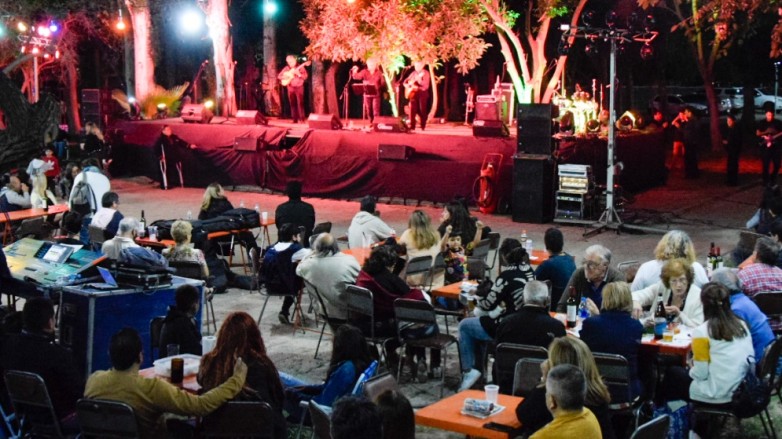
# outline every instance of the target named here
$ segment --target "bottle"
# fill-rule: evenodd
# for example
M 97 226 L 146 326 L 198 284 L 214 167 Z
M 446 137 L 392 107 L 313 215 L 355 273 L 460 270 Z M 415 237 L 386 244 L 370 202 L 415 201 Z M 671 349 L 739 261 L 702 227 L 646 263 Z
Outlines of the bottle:
M 716 256 L 715 250 L 715 246 L 714 242 L 711 242 L 710 250 L 708 254 L 705 268 L 706 268 L 708 278 L 709 276 L 710 278 L 713 270 L 713 266 Z
M 245 203 L 243 199 L 241 201 L 240 199 L 240 203 L 239 207 L 241 208 L 245 208 Z
M 192 212 L 191 210 L 188 210 L 186 215 L 186 219 L 189 221 L 193 219 Z
M 255 203 L 254 208 L 255 211 L 259 213 L 260 213 L 260 208 L 258 203 Z
M 523 247 L 526 249 L 526 243 L 528 238 L 526 230 L 522 230 L 522 233 L 520 237 L 520 241 Z
M 569 296 L 566 303 L 567 310 L 566 325 L 569 328 L 575 328 L 577 323 L 577 312 L 578 302 L 576 296 L 575 288 L 571 285 L 569 293 Z
M 724 261 L 722 255 L 721 257 L 720 247 L 716 247 L 716 267 L 717 269 L 725 267 L 724 266 Z
M 582 295 L 581 300 L 579 307 L 579 316 L 581 319 L 585 319 L 589 317 L 589 312 L 586 304 L 587 302 L 587 297 Z
M 146 236 L 146 224 L 145 213 L 143 209 L 141 212 L 141 216 L 139 222 L 139 227 L 138 234 L 141 238 L 142 237 Z
M 657 304 L 654 316 L 654 336 L 657 341 L 663 338 L 663 334 L 667 325 L 667 315 L 664 306 L 664 301 L 663 296 L 661 291 L 658 296 Z

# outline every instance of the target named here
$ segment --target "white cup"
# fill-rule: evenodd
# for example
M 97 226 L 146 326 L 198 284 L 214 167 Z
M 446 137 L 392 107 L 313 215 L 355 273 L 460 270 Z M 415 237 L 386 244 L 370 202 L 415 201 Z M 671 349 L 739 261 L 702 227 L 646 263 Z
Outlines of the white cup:
M 268 219 L 268 212 L 265 211 L 261 213 L 261 218 L 263 223 L 266 223 Z
M 216 344 L 216 336 L 203 336 L 201 341 L 202 349 L 202 355 L 206 355 L 208 353 L 213 350 Z
M 498 400 L 499 386 L 494 384 L 484 385 L 485 395 L 485 399 L 491 403 L 496 405 Z

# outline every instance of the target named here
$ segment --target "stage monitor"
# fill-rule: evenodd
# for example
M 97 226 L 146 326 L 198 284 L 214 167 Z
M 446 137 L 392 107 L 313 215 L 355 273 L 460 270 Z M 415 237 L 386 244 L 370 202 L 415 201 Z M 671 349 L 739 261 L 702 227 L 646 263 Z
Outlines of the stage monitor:
M 260 112 L 255 110 L 239 110 L 236 115 L 236 123 L 239 125 L 268 125 L 268 121 L 264 115 Z
M 197 123 L 208 124 L 213 117 L 213 113 L 202 104 L 187 104 L 182 107 L 181 113 L 181 117 L 185 123 Z
M 258 151 L 259 147 L 262 143 L 258 138 L 252 137 L 236 137 L 234 144 L 234 150 L 241 152 L 254 152 Z
M 382 116 L 378 116 L 374 118 L 372 125 L 373 130 L 377 132 L 386 132 L 403 133 L 407 132 L 407 127 L 404 123 L 401 118 L 395 117 Z
M 476 119 L 473 123 L 473 135 L 476 137 L 509 137 L 509 130 L 502 121 L 496 120 L 488 120 Z
M 310 129 L 338 130 L 342 129 L 342 124 L 338 117 L 332 114 L 326 114 L 310 113 L 308 120 L 308 125 Z
M 378 160 L 409 160 L 412 156 L 415 150 L 411 147 L 406 145 L 388 144 L 378 144 Z

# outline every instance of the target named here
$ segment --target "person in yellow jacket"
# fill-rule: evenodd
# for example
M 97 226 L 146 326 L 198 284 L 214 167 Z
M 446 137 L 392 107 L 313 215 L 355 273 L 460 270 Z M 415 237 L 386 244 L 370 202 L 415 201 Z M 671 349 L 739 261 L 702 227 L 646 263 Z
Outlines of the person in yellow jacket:
M 588 408 L 584 407 L 584 403 L 587 387 L 584 374 L 578 367 L 568 364 L 561 364 L 551 369 L 548 374 L 546 382 L 546 401 L 547 407 L 552 414 L 553 420 L 531 436 L 530 439 L 566 438 L 593 439 L 598 439 L 602 438 L 600 426 L 595 416 Z

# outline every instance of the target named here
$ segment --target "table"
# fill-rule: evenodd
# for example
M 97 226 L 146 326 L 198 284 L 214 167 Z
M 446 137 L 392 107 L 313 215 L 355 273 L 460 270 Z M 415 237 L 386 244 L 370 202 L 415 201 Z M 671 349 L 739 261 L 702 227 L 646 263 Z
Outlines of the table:
M 464 402 L 467 398 L 484 399 L 484 392 L 479 390 L 467 390 L 458 393 L 434 403 L 417 411 L 415 415 L 416 424 L 459 433 L 475 437 L 490 439 L 508 439 L 512 437 L 507 433 L 483 428 L 484 423 L 493 422 L 518 428 L 522 427 L 515 414 L 516 407 L 524 398 L 502 394 L 498 394 L 498 403 L 506 408 L 503 411 L 486 419 L 482 419 L 460 414 Z
M 183 382 L 179 385 L 174 385 L 190 393 L 199 394 L 201 387 L 197 380 L 197 375 L 191 375 L 184 377 Z M 165 381 L 170 382 L 170 379 L 167 377 L 155 375 L 154 367 L 150 367 L 143 369 L 139 370 L 139 375 L 146 378 L 158 378 Z
M 543 249 L 533 249 L 529 252 L 530 256 L 530 266 L 536 267 L 540 264 L 545 261 L 549 258 L 549 252 Z
M 351 248 L 342 250 L 341 252 L 352 256 L 358 261 L 359 265 L 363 267 L 365 261 L 369 256 L 372 250 L 372 247 L 362 247 L 358 248 Z
M 3 245 L 7 244 L 7 238 L 11 236 L 11 223 L 28 219 L 47 216 L 67 212 L 69 209 L 68 203 L 63 204 L 55 204 L 47 209 L 39 208 L 33 208 L 7 212 L 7 214 L 0 215 L 0 223 L 4 223 L 4 228 Z
M 260 248 L 265 248 L 267 244 L 271 244 L 271 241 L 269 233 L 268 226 L 276 224 L 275 218 L 268 218 L 265 220 L 260 216 L 260 222 L 261 232 L 260 234 L 262 238 Z
M 441 297 L 447 299 L 451 299 L 458 300 L 460 296 L 461 291 L 462 281 L 454 283 L 433 289 L 432 289 L 430 293 L 433 299 L 437 297 Z M 467 281 L 473 285 L 477 285 L 477 282 L 473 281 Z

